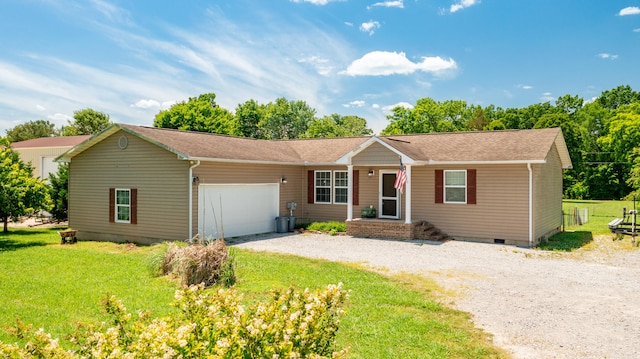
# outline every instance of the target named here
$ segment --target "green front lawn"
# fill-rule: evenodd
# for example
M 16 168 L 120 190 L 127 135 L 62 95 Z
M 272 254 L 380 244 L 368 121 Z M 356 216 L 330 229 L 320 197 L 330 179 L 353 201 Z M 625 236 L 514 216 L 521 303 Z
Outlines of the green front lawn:
M 438 301 L 437 285 L 422 277 L 405 276 L 392 278 L 342 264 L 296 257 L 233 249 L 236 255 L 238 282 L 235 287 L 250 301 L 265 298 L 271 288 L 286 288 L 293 284 L 297 287 L 324 288 L 327 284 L 343 282 L 345 288 L 351 291 L 350 297 L 337 339 L 340 346 L 350 348 L 349 358 L 508 358 L 507 353 L 493 346 L 488 335 L 474 327 L 469 314 L 452 309 Z M 157 248 L 100 242 L 81 242 L 71 245 L 61 245 L 56 230 L 15 230 L 9 234 L 0 234 L 0 307 L 0 340 L 6 342 L 17 341 L 5 330 L 18 318 L 59 337 L 73 330 L 75 322 L 94 323 L 105 319 L 98 304 L 108 291 L 121 299 L 131 312 L 145 308 L 160 316 L 169 311 L 176 284 L 164 278 L 153 278 L 147 268 L 150 256 Z

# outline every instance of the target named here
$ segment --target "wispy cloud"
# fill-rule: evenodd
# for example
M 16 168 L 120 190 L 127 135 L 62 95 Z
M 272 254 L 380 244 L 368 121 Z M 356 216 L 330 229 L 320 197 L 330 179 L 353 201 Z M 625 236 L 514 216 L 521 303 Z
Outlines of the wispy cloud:
M 404 8 L 404 5 L 403 0 L 392 0 L 394 1 L 389 1 L 377 2 L 371 5 L 367 6 L 367 9 L 371 9 L 375 7 L 399 8 Z
M 476 5 L 480 3 L 480 0 L 462 0 L 458 2 L 453 4 L 452 4 L 449 10 L 452 14 L 463 9 Z
M 555 96 L 554 98 L 551 92 L 544 92 L 540 98 L 541 101 L 546 102 L 550 102 L 555 100 Z
M 634 29 L 631 31 L 636 32 L 640 33 L 640 28 L 638 28 Z
M 369 22 L 365 22 L 360 25 L 360 31 L 368 33 L 370 36 L 374 34 L 375 30 L 380 28 L 380 23 L 377 21 L 370 20 Z
M 399 107 L 403 107 L 409 109 L 413 109 L 414 107 L 413 105 L 407 102 L 400 102 L 382 107 L 382 109 L 386 111 L 390 111 L 394 108 Z
M 291 2 L 296 3 L 304 3 L 302 2 L 310 3 L 314 5 L 322 5 L 320 6 L 326 5 L 330 2 L 334 1 L 336 0 L 291 0 Z
M 516 88 L 522 89 L 525 90 L 529 90 L 533 88 L 533 87 L 529 85 L 519 84 L 515 86 L 517 87 Z
M 603 59 L 607 59 L 614 60 L 618 59 L 619 56 L 617 54 L 601 53 L 597 55 L 597 56 Z
M 340 72 L 340 74 L 355 76 L 384 76 L 396 74 L 406 75 L 419 71 L 437 74 L 456 69 L 458 64 L 451 58 L 447 60 L 438 56 L 434 57 L 422 57 L 422 61 L 418 62 L 413 62 L 409 60 L 403 52 L 373 51 L 354 61 L 350 64 L 346 70 Z
M 640 7 L 632 6 L 634 7 L 627 7 L 620 10 L 618 14 L 619 16 L 638 15 L 640 14 Z
M 366 105 L 366 101 L 362 100 L 355 100 L 350 102 L 342 105 L 344 106 L 342 107 L 349 108 L 360 108 L 365 106 Z

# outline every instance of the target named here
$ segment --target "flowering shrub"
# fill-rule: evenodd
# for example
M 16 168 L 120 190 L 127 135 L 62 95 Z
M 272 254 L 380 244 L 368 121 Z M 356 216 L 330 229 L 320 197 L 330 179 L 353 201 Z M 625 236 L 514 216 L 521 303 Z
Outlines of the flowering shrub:
M 14 332 L 17 336 L 29 341 L 24 347 L 0 343 L 0 358 L 212 358 L 345 358 L 346 350 L 336 350 L 335 338 L 347 293 L 340 284 L 327 286 L 325 290 L 299 292 L 291 288 L 285 291 L 273 291 L 271 300 L 264 303 L 258 303 L 247 308 L 241 304 L 242 297 L 233 289 L 205 290 L 202 284 L 176 291 L 175 299 L 172 305 L 177 309 L 169 317 L 152 319 L 148 312 L 138 312 L 134 318 L 118 299 L 109 295 L 103 302 L 104 310 L 114 318 L 110 326 L 102 325 L 81 328 L 71 336 L 71 342 L 78 346 L 73 350 L 66 350 L 60 347 L 58 341 L 42 331 L 31 332 L 31 328 L 19 322 Z

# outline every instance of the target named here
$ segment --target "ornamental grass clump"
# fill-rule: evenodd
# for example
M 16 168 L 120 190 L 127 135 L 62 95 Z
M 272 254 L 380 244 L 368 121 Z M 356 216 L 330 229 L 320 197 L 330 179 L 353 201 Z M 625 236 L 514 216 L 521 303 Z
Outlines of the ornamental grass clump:
M 177 309 L 167 317 L 152 319 L 148 312 L 140 312 L 133 317 L 117 298 L 108 295 L 102 303 L 105 310 L 112 318 L 110 326 L 106 324 L 80 327 L 69 339 L 76 346 L 72 349 L 63 349 L 60 343 L 42 330 L 35 331 L 19 322 L 14 333 L 27 342 L 24 346 L 0 343 L 0 357 L 5 358 L 165 358 L 310 358 L 320 359 L 327 358 L 337 359 L 346 357 L 346 349 L 336 349 L 335 339 L 347 294 L 341 284 L 328 286 L 323 290 L 305 290 L 301 292 L 293 289 L 273 291 L 269 301 L 246 307 L 242 304 L 242 296 L 232 289 L 205 290 L 203 283 L 177 291 L 172 305 Z
M 163 275 L 173 275 L 180 279 L 182 285 L 193 285 L 202 283 L 206 286 L 217 284 L 228 286 L 235 284 L 234 255 L 228 250 L 222 238 L 217 240 L 208 242 L 199 242 L 186 246 L 182 246 L 175 243 L 169 243 L 160 260 L 155 261 L 158 267 L 156 271 Z

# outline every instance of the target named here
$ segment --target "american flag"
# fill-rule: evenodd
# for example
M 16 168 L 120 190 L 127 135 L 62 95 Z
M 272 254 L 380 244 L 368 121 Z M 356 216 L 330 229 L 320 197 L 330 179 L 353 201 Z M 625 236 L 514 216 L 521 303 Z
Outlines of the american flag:
M 399 189 L 401 194 L 403 193 L 403 188 L 407 180 L 406 175 L 405 167 L 404 167 L 401 162 L 400 168 L 399 168 L 396 176 L 396 180 L 394 184 L 394 188 Z

